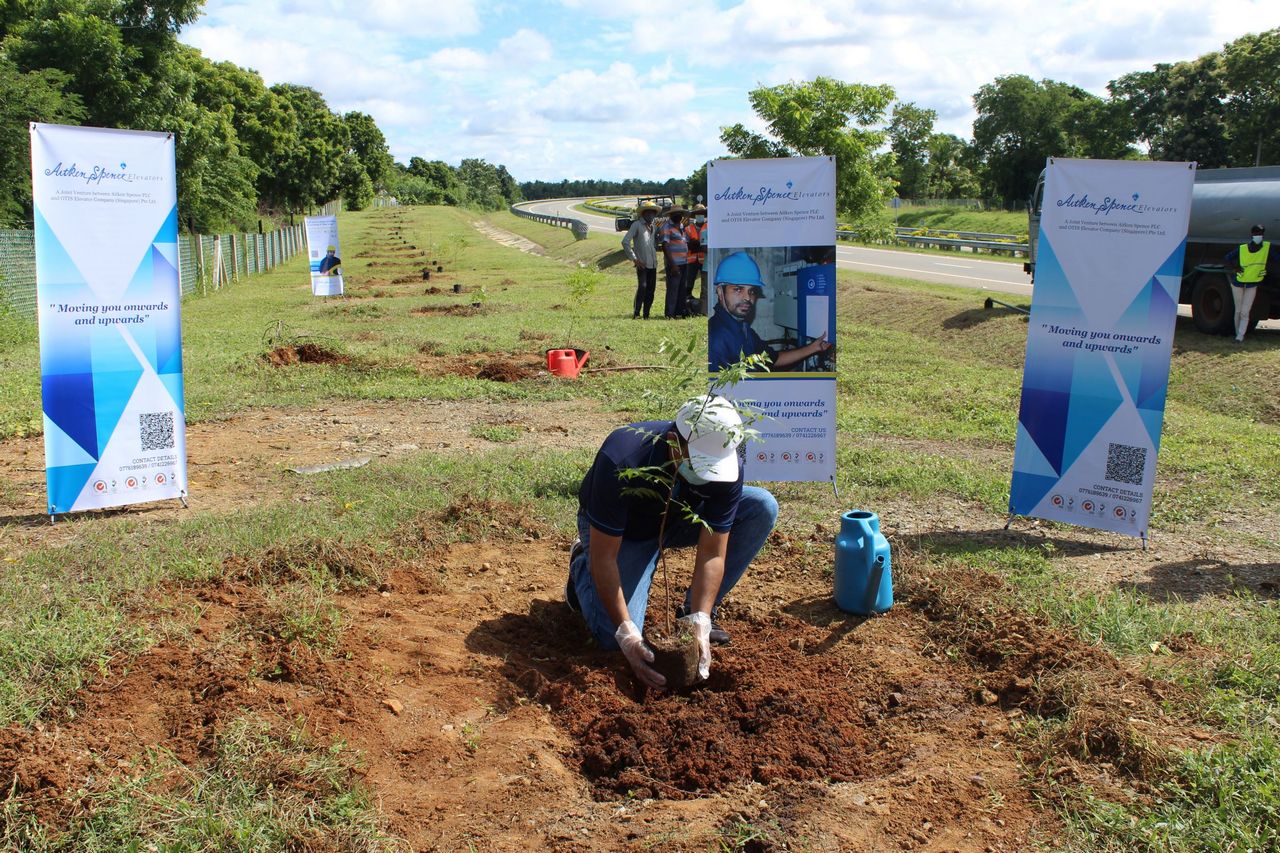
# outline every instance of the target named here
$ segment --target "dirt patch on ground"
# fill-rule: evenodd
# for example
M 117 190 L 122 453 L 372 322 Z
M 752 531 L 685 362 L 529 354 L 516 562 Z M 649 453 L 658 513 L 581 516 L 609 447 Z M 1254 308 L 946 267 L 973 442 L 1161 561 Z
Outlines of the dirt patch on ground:
M 450 316 L 477 316 L 492 313 L 493 307 L 485 305 L 457 304 L 446 306 L 422 306 L 411 310 L 411 314 L 437 316 L 441 315 Z
M 283 367 L 301 364 L 348 364 L 352 361 L 350 357 L 319 344 L 313 343 L 282 345 L 270 351 L 263 356 L 264 360 L 275 367 Z
M 735 645 L 718 650 L 711 684 L 683 695 L 641 698 L 618 654 L 593 650 L 581 621 L 559 600 L 567 557 L 565 543 L 535 538 L 523 527 L 488 528 L 484 515 L 518 520 L 520 508 L 467 502 L 420 520 L 433 542 L 418 557 L 389 571 L 385 580 L 339 596 L 347 630 L 331 652 L 285 642 L 269 630 L 276 564 L 304 565 L 318 556 L 301 546 L 248 559 L 258 574 L 245 574 L 237 562 L 224 582 L 171 591 L 174 617 L 197 612 L 187 637 L 162 640 L 123 672 L 81 692 L 76 719 L 38 732 L 9 728 L 0 737 L 0 780 L 15 787 L 20 802 L 56 826 L 86 811 L 93 791 L 128 776 L 146 749 L 163 748 L 193 767 L 206 764 L 219 733 L 247 712 L 280 724 L 301 720 L 319 740 L 338 739 L 359 754 L 364 777 L 394 830 L 417 848 L 616 850 L 644 843 L 657 851 L 715 847 L 724 828 L 745 820 L 761 829 L 782 828 L 814 849 L 1026 849 L 1035 838 L 1056 836 L 1055 818 L 1036 807 L 1024 783 L 1005 708 L 973 702 L 969 667 L 922 656 L 926 617 L 909 605 L 864 624 L 822 610 L 826 596 L 815 590 L 805 599 L 816 619 L 745 613 L 760 606 L 754 584 L 741 586 L 739 615 L 725 621 Z M 483 541 L 457 542 L 458 525 L 492 536 Z
M 501 382 L 514 382 L 529 379 L 545 371 L 544 364 L 528 358 L 520 359 L 515 357 L 507 358 L 488 353 L 453 355 L 437 355 L 438 349 L 432 342 L 427 342 L 415 362 L 420 374 L 432 376 L 463 376 Z
M 536 374 L 535 369 L 509 361 L 493 360 L 483 365 L 477 373 L 477 378 L 500 382 L 514 382 L 529 378 Z
M 199 512 L 237 510 L 265 499 L 309 500 L 311 479 L 292 473 L 289 468 L 361 458 L 394 459 L 421 452 L 474 453 L 493 446 L 471 434 L 472 428 L 499 423 L 519 427 L 508 447 L 564 447 L 568 431 L 564 424 L 573 424 L 575 441 L 600 442 L 612 420 L 590 401 L 519 402 L 437 401 L 337 402 L 312 409 L 256 410 L 187 427 L 189 509 L 174 501 L 135 505 L 95 514 L 135 516 L 151 522 L 177 521 Z M 49 524 L 44 502 L 45 475 L 42 440 L 39 436 L 0 442 L 0 478 L 10 487 L 0 492 L 0 557 L 17 556 L 29 548 L 49 546 L 77 535 L 77 524 Z M 466 375 L 475 375 L 492 356 L 453 357 Z M 446 358 L 430 360 L 441 366 Z

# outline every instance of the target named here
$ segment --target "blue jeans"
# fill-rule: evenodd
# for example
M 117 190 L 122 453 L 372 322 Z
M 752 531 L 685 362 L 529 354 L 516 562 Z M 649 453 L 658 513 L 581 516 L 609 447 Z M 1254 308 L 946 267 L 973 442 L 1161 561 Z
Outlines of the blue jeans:
M 739 581 L 773 529 L 779 507 L 771 493 L 760 487 L 744 486 L 736 516 L 729 534 L 723 578 L 715 600 L 716 607 Z M 622 540 L 617 559 L 621 585 L 631 620 L 643 631 L 650 589 L 658 562 L 658 541 L 656 537 L 648 540 Z M 577 519 L 579 535 L 585 548 L 570 565 L 570 575 L 586 625 L 603 649 L 619 649 L 614 636 L 616 628 L 603 606 L 589 568 L 590 540 L 590 522 L 581 512 Z M 685 547 L 695 545 L 703 528 L 681 517 L 669 519 L 669 528 L 666 532 L 666 547 Z M 687 591 L 684 603 L 690 603 Z

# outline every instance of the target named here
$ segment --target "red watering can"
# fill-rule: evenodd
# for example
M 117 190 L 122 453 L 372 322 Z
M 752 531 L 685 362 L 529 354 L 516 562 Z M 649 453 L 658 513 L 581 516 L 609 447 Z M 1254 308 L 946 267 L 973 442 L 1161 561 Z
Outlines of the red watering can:
M 589 358 L 589 352 L 579 349 L 553 349 L 546 352 L 548 370 L 553 374 L 567 378 L 577 378 L 581 370 Z

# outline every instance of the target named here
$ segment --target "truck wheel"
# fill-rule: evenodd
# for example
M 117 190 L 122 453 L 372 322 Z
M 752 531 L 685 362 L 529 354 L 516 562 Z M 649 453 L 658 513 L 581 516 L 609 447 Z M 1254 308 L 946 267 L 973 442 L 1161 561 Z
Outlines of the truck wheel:
M 1234 334 L 1234 303 L 1230 285 L 1223 276 L 1214 274 L 1203 274 L 1196 280 L 1192 294 L 1192 317 L 1195 328 L 1203 334 L 1223 335 Z

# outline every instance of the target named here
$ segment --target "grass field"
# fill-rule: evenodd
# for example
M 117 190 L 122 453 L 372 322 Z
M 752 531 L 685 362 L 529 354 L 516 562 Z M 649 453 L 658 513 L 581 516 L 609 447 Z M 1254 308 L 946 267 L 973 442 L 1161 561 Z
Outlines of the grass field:
M 343 215 L 349 299 L 312 300 L 301 261 L 183 306 L 193 509 L 145 506 L 44 523 L 37 356 L 31 327 L 0 318 L 0 740 L 0 848 L 41 850 L 480 849 L 545 847 L 683 849 L 885 849 L 1259 850 L 1280 847 L 1280 393 L 1280 334 L 1259 332 L 1242 347 L 1178 326 L 1149 552 L 1124 537 L 1020 519 L 1003 531 L 1027 323 L 1014 313 L 982 310 L 982 293 L 840 272 L 838 500 L 827 485 L 779 484 L 780 528 L 734 601 L 735 644 L 723 671 L 744 675 L 757 659 L 785 663 L 791 707 L 803 709 L 806 668 L 821 665 L 849 679 L 843 688 L 823 675 L 812 714 L 845 696 L 867 732 L 867 764 L 853 777 L 745 778 L 685 800 L 646 780 L 632 793 L 603 793 L 579 742 L 583 710 L 560 684 L 620 712 L 608 657 L 585 648 L 574 666 L 574 627 L 556 605 L 580 478 L 602 436 L 617 423 L 663 414 L 683 392 L 658 350 L 664 337 L 683 344 L 702 330 L 697 322 L 630 320 L 633 279 L 609 235 L 585 239 L 500 212 L 485 221 L 540 244 L 546 255 L 520 253 L 475 231 L 476 214 L 442 207 Z M 856 626 L 830 608 L 831 541 L 840 510 L 878 510 L 893 544 L 899 603 L 887 616 Z M 592 351 L 589 367 L 654 367 L 600 371 L 571 383 L 536 374 L 546 347 L 572 344 Z M 325 348 L 328 362 L 273 366 L 271 351 L 311 342 Z M 359 457 L 364 466 L 305 477 L 288 468 Z
M 910 208 L 899 209 L 897 219 L 900 226 L 926 228 L 947 231 L 964 231 L 1018 235 L 1024 241 L 1029 227 L 1026 211 L 985 211 L 956 208 Z

